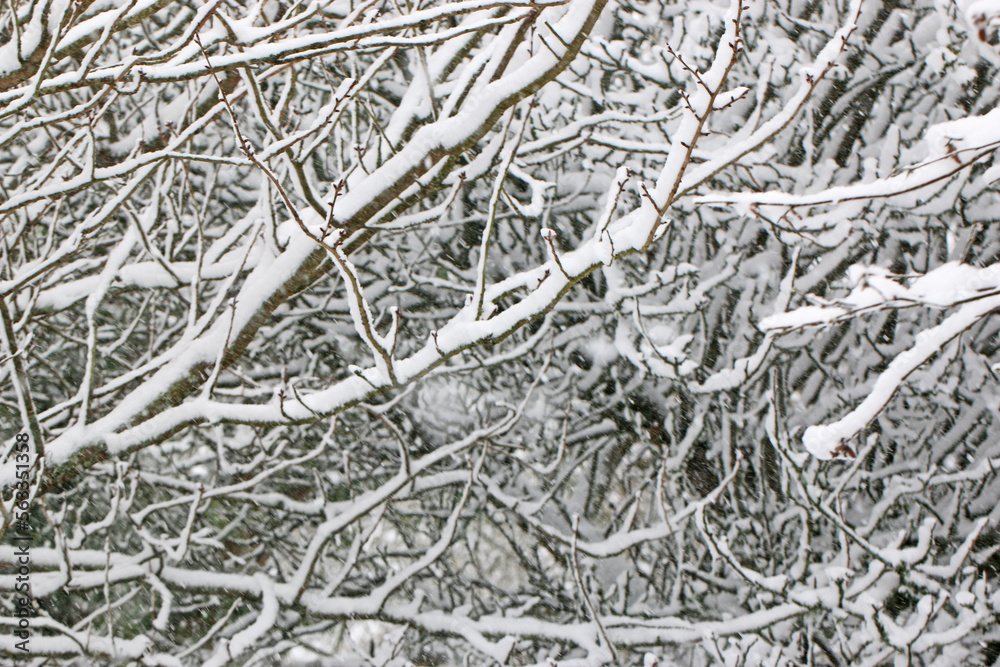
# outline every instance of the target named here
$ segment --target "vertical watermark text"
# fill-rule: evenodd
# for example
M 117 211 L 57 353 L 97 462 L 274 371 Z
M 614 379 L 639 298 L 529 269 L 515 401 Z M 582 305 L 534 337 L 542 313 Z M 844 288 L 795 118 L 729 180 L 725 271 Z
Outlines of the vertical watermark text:
M 31 571 L 30 545 L 32 540 L 32 529 L 30 524 L 29 503 L 30 494 L 29 481 L 30 468 L 29 437 L 27 433 L 19 433 L 15 438 L 15 452 L 16 479 L 14 501 L 14 535 L 13 540 L 15 547 L 14 565 L 16 570 L 15 581 L 15 615 L 19 622 L 13 634 L 20 640 L 14 643 L 16 649 L 25 653 L 29 651 L 31 617 L 33 616 L 30 579 Z

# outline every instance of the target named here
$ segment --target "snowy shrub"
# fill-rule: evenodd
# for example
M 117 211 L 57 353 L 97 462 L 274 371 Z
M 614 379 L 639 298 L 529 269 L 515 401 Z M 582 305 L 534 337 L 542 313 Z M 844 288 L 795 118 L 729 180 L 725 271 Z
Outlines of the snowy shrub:
M 3 439 L 0 649 L 8 660 L 89 664 L 572 665 L 991 665 L 1000 655 L 1000 315 L 999 89 L 996 2 L 559 0 L 223 2 L 33 0 L 0 8 L 0 435 Z

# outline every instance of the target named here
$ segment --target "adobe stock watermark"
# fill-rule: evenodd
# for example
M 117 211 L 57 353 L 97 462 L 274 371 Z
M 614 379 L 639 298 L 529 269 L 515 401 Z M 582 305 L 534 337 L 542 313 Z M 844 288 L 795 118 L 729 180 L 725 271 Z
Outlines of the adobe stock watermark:
M 30 580 L 31 572 L 30 545 L 32 538 L 29 510 L 30 489 L 29 484 L 30 465 L 29 438 L 28 433 L 19 433 L 15 438 L 15 455 L 16 479 L 14 501 L 14 536 L 12 540 L 14 544 L 15 589 L 15 615 L 17 622 L 14 632 L 16 639 L 15 650 L 28 654 L 29 649 L 31 619 L 33 615 Z

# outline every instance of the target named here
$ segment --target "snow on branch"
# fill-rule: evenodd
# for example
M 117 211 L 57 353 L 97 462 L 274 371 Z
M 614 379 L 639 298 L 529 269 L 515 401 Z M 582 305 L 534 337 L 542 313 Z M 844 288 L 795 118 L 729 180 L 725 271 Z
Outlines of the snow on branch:
M 998 597 L 1000 293 L 997 168 L 995 11 L 989 2 L 956 10 L 927 3 L 728 2 L 564 0 L 395 3 L 344 0 L 207 2 L 38 0 L 0 6 L 0 535 L 0 655 L 12 659 L 188 665 L 238 663 L 616 665 L 715 664 L 762 665 L 992 662 Z

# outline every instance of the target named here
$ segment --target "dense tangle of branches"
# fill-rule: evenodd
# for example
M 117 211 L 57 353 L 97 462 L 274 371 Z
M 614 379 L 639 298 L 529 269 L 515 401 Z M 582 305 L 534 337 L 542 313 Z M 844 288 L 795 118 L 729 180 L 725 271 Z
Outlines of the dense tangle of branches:
M 0 653 L 44 664 L 263 664 L 321 658 L 332 664 L 723 665 L 988 664 L 1000 656 L 998 375 L 1000 286 L 995 150 L 1000 143 L 995 17 L 988 3 L 740 0 L 726 4 L 638 0 L 281 1 L 33 0 L 0 8 L 0 404 L 4 533 L 0 590 L 16 592 L 18 519 L 31 528 L 31 640 L 19 649 L 16 594 L 0 598 Z M 30 436 L 29 512 L 18 513 L 17 433 Z

